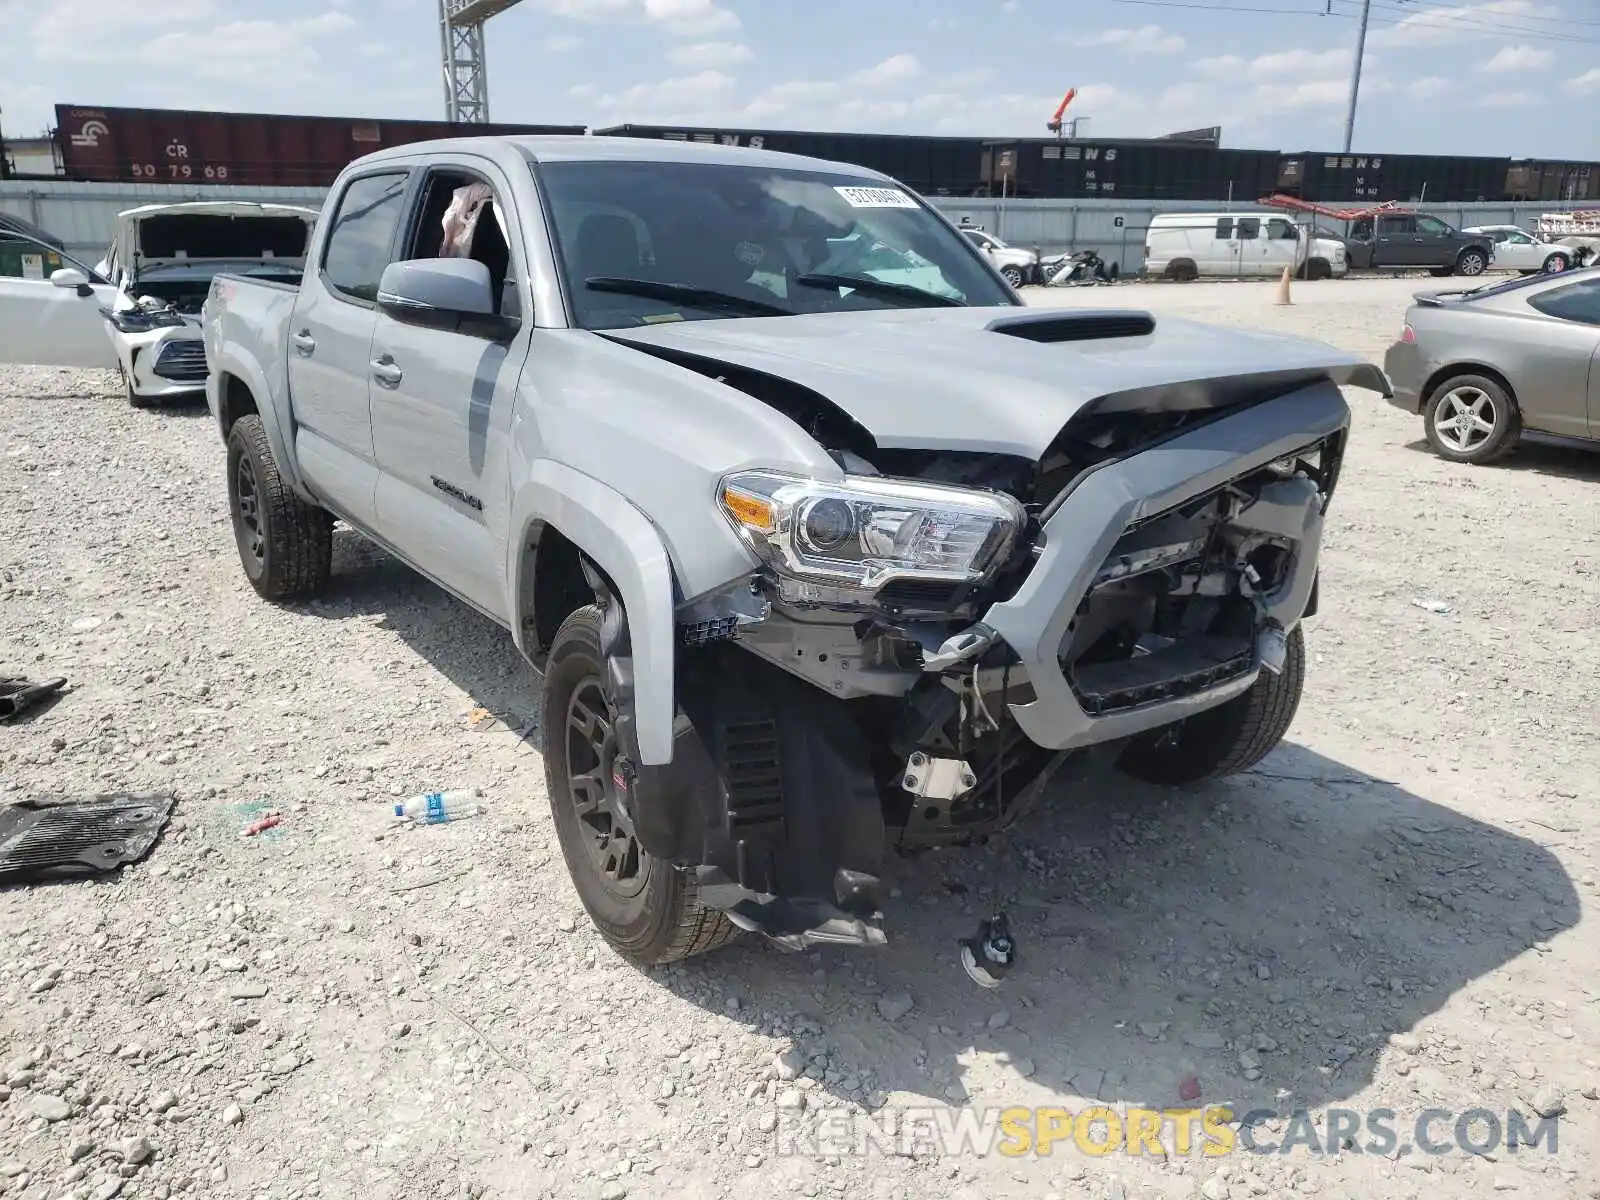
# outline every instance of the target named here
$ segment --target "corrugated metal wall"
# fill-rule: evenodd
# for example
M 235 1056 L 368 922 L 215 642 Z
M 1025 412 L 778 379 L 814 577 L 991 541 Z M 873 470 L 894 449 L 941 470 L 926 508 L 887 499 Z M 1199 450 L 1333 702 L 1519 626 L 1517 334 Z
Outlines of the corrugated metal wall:
M 108 246 L 116 213 L 151 203 L 176 203 L 200 200 L 232 200 L 283 203 L 319 207 L 327 192 L 322 188 L 241 188 L 13 180 L 0 182 L 0 210 L 26 219 L 63 239 L 70 253 L 95 261 Z
M 1221 211 L 1230 206 L 1215 202 L 1071 200 L 999 200 L 934 197 L 930 201 L 955 220 L 967 216 L 997 236 L 1016 245 L 1046 249 L 1091 248 L 1129 273 L 1142 267 L 1144 235 L 1151 216 L 1158 212 Z M 217 188 L 15 180 L 0 182 L 0 210 L 20 216 L 60 236 L 77 256 L 97 256 L 107 246 L 115 213 L 142 204 L 208 199 L 234 199 L 321 206 L 327 191 L 320 188 Z M 1571 203 L 1428 205 L 1421 207 L 1458 227 L 1504 223 L 1530 224 L 1538 213 L 1571 210 Z M 1231 206 L 1236 210 L 1257 207 L 1242 203 Z

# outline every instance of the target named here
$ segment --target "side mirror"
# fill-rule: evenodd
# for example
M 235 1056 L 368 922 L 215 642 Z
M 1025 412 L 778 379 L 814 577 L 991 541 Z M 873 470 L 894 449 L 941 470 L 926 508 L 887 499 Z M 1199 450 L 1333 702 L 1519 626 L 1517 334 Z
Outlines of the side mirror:
M 94 294 L 88 277 L 82 270 L 67 267 L 53 271 L 49 280 L 52 286 L 64 289 L 73 289 L 81 296 L 90 296 Z
M 381 276 L 377 299 L 379 310 L 403 323 L 458 332 L 493 340 L 506 337 L 520 327 L 520 318 L 498 314 L 488 266 L 471 259 L 436 258 L 399 261 L 388 265 Z

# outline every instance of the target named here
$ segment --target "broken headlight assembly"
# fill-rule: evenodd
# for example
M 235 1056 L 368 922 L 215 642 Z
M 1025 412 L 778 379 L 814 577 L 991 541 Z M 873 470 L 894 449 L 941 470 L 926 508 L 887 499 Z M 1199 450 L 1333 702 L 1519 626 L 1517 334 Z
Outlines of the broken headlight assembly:
M 729 475 L 718 485 L 718 504 L 726 517 L 776 574 L 783 599 L 803 603 L 853 602 L 894 580 L 964 583 L 979 582 L 1009 555 L 1026 517 L 1021 505 L 1007 495 L 900 480 L 848 477 L 838 484 L 767 471 L 750 471 Z
M 185 322 L 183 315 L 173 308 L 160 308 L 156 309 L 134 308 L 120 311 L 107 311 L 105 315 L 119 331 L 126 333 L 139 333 L 161 328 L 182 326 Z

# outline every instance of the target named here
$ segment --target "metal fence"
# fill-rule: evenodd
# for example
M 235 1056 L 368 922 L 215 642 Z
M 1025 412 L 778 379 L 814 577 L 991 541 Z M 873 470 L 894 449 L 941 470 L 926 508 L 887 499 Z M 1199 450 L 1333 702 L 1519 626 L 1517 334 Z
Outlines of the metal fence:
M 1251 203 L 1084 200 L 1003 200 L 936 197 L 929 201 L 956 221 L 965 216 L 1012 245 L 1046 250 L 1093 249 L 1127 275 L 1143 266 L 1145 234 L 1155 213 L 1255 210 L 1260 206 Z M 138 205 L 210 199 L 232 199 L 320 206 L 328 193 L 323 188 L 279 188 L 209 187 L 13 180 L 0 182 L 0 210 L 19 216 L 58 235 L 76 257 L 97 256 L 107 247 L 116 213 Z M 1417 206 L 1458 227 L 1495 224 L 1530 224 L 1539 213 L 1571 210 L 1573 203 L 1522 203 L 1518 204 L 1428 204 Z

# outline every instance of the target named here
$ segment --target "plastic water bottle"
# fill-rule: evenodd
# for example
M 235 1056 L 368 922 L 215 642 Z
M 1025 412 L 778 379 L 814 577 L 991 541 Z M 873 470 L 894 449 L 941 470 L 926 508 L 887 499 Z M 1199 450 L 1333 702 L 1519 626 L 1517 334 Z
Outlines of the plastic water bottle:
M 482 795 L 478 789 L 462 789 L 418 795 L 394 805 L 394 816 L 408 818 L 420 824 L 435 824 L 465 819 L 480 815 L 485 809 L 475 801 Z

